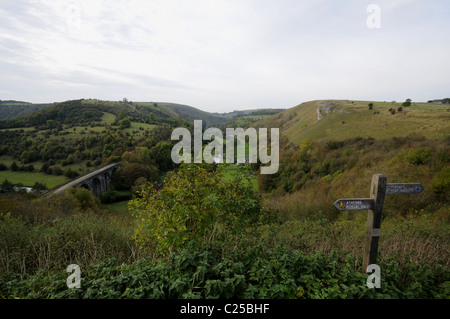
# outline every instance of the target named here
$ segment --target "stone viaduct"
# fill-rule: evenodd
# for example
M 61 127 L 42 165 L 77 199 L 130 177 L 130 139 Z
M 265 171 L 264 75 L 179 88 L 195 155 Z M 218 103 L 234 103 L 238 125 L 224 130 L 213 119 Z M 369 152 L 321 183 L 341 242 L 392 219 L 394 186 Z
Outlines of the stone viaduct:
M 114 163 L 103 167 L 92 172 L 79 177 L 49 193 L 46 197 L 50 197 L 71 187 L 83 187 L 88 189 L 94 193 L 98 197 L 100 197 L 102 193 L 108 190 L 111 179 L 112 174 L 119 165 L 119 163 Z

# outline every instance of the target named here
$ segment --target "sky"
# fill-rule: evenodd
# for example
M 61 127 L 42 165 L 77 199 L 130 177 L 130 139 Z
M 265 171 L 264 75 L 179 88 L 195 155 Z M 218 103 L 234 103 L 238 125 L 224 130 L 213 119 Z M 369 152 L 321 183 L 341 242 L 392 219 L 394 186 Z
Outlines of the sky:
M 289 108 L 310 100 L 331 99 L 402 101 L 408 98 L 418 101 L 450 97 L 450 0 L 444 0 L 245 0 L 90 0 L 82 1 L 66 0 L 0 0 L 0 100 L 18 100 L 36 103 L 59 102 L 73 99 L 90 98 L 116 101 L 124 98 L 136 102 L 169 102 L 190 105 L 209 112 L 229 112 L 235 110 L 262 108 Z

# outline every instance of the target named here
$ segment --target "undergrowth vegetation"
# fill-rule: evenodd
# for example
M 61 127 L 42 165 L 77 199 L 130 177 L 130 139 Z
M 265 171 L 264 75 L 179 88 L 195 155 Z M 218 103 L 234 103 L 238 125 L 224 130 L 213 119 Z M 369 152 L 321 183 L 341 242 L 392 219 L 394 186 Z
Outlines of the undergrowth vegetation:
M 384 216 L 405 216 L 419 210 L 439 211 L 441 207 L 450 201 L 450 191 L 448 173 L 450 162 L 450 139 L 430 140 L 420 136 L 408 136 L 406 137 L 396 137 L 386 140 L 377 140 L 369 138 L 355 138 L 351 140 L 319 142 L 305 139 L 298 147 L 282 139 L 280 151 L 280 169 L 276 175 L 259 175 L 259 189 L 266 193 L 264 206 L 276 210 L 284 221 L 288 220 L 309 218 L 335 220 L 341 214 L 331 204 L 339 198 L 367 198 L 370 190 L 370 183 L 373 173 L 386 175 L 388 183 L 421 183 L 425 189 L 422 193 L 413 195 L 387 195 L 383 211 Z
M 0 198 L 0 298 L 315 298 L 450 298 L 449 239 L 450 210 L 448 204 L 448 140 L 434 143 L 417 137 L 410 137 L 381 144 L 374 140 L 356 140 L 322 144 L 305 141 L 299 148 L 283 149 L 283 163 L 278 174 L 259 182 L 267 191 L 261 199 L 251 183 L 249 167 L 241 167 L 232 178 L 223 178 L 224 170 L 211 165 L 182 166 L 166 175 L 163 183 L 147 183 L 135 188 L 134 198 L 129 202 L 130 215 L 115 214 L 102 210 L 99 199 L 85 189 L 70 189 L 61 195 L 44 200 L 35 195 L 4 194 Z M 365 212 L 338 212 L 331 204 L 339 197 L 367 197 L 370 178 L 373 172 L 382 172 L 388 176 L 388 182 L 421 182 L 426 190 L 419 195 L 386 197 L 386 213 L 382 222 L 378 264 L 381 269 L 381 289 L 369 289 L 366 285 L 367 275 L 361 271 L 366 216 Z M 77 263 L 81 269 L 81 289 L 68 289 L 66 267 Z M 285 185 L 291 179 L 292 185 Z
M 260 245 L 245 250 L 224 248 L 223 243 L 212 242 L 197 247 L 191 242 L 177 254 L 173 254 L 166 260 L 150 261 L 144 258 L 130 264 L 119 264 L 116 259 L 109 259 L 87 267 L 82 271 L 81 289 L 67 289 L 66 282 L 67 274 L 63 271 L 50 273 L 41 269 L 36 274 L 22 278 L 11 273 L 0 284 L 0 296 L 4 298 L 87 298 L 91 299 L 110 298 L 243 298 L 247 299 L 256 298 L 300 298 L 304 299 L 343 298 L 443 298 L 448 297 L 449 287 L 449 270 L 441 266 L 431 266 L 424 264 L 409 264 L 400 269 L 394 260 L 382 260 L 378 263 L 383 270 L 382 277 L 383 286 L 379 289 L 369 289 L 365 284 L 368 276 L 354 270 L 354 255 L 341 255 L 335 250 L 328 254 L 320 253 L 306 255 L 301 251 L 278 246 L 270 249 Z

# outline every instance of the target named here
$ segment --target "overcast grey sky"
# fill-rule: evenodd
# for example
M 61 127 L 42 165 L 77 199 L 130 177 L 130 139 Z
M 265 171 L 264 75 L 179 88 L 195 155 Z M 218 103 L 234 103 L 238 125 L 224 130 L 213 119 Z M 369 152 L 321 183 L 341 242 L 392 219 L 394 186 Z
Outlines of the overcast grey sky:
M 450 0 L 383 0 L 180 0 L 104 1 L 0 0 L 0 100 L 14 99 L 35 102 L 52 102 L 83 98 L 119 100 L 125 97 L 132 101 L 174 102 L 189 105 L 213 112 L 224 112 L 240 109 L 267 107 L 287 108 L 309 100 L 321 99 L 404 100 L 408 98 L 419 101 L 450 96 Z M 379 28 L 371 28 L 375 12 L 366 10 L 369 4 L 377 4 L 380 10 Z

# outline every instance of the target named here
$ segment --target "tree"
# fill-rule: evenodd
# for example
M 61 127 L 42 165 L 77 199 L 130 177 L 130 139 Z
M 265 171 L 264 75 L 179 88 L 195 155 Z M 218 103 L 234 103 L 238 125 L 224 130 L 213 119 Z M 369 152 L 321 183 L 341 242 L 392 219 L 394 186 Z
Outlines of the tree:
M 99 207 L 100 201 L 91 191 L 82 187 L 74 188 L 71 187 L 56 196 L 52 197 L 52 202 L 54 201 L 58 205 L 63 205 L 66 207 L 74 208 L 82 211 L 90 209 L 94 210 Z
M 47 190 L 48 189 L 46 185 L 44 184 L 38 183 L 40 182 L 35 182 L 35 183 L 32 187 L 33 191 L 36 192 L 41 192 L 41 193 Z
M 21 158 L 22 162 L 26 164 L 37 160 L 39 157 L 39 156 L 36 152 L 32 151 L 23 151 L 21 155 Z
M 79 174 L 75 171 L 73 171 L 70 167 L 65 173 L 64 175 L 69 178 L 72 179 L 78 176 Z
M 116 190 L 130 190 L 133 186 L 138 178 L 143 177 L 149 180 L 155 181 L 158 176 L 158 172 L 155 166 L 150 167 L 137 163 L 126 163 L 121 167 L 119 167 L 113 175 L 111 181 L 113 185 Z
M 129 203 L 129 210 L 136 220 L 135 238 L 143 250 L 165 256 L 180 249 L 190 241 L 201 242 L 207 242 L 220 238 L 224 240 L 232 233 L 238 231 L 244 225 L 255 221 L 259 216 L 260 209 L 258 193 L 254 189 L 249 179 L 243 174 L 237 174 L 233 180 L 224 179 L 221 172 L 213 172 L 199 165 L 182 165 L 179 170 L 168 173 L 163 187 L 158 190 L 153 184 L 146 184 Z
M 151 149 L 150 153 L 152 154 L 152 158 L 155 160 L 156 164 L 160 170 L 165 171 L 171 169 L 175 167 L 175 165 L 171 157 L 172 143 L 164 141 L 160 142 L 159 142 Z M 143 154 L 143 158 L 146 155 L 148 154 Z
M 56 127 L 57 125 L 56 121 L 54 120 L 49 119 L 49 120 L 46 121 L 46 124 L 49 129 L 52 129 Z
M 16 162 L 15 161 L 11 164 L 10 169 L 13 171 L 18 171 L 19 169 L 19 168 Z
M 66 161 L 68 165 L 70 165 L 74 163 L 75 161 L 75 159 L 73 155 L 71 154 L 67 157 Z
M 406 101 L 402 103 L 402 106 L 408 107 L 411 106 L 411 102 L 412 100 L 408 98 L 409 99 L 404 100 Z
M 50 169 L 52 169 L 52 174 L 55 175 L 63 175 L 64 171 L 60 168 L 62 167 L 56 166 L 54 166 Z
M 13 184 L 6 179 L 5 179 L 1 185 L 0 187 L 0 191 L 3 193 L 8 192 L 12 192 L 14 189 L 14 184 Z
M 49 168 L 49 164 L 48 162 L 44 162 L 42 165 L 40 170 L 39 170 L 40 172 L 47 173 L 47 172 Z
M 124 129 L 129 128 L 131 127 L 131 123 L 127 115 L 125 118 L 121 119 L 118 123 L 118 124 L 120 128 L 120 129 Z

